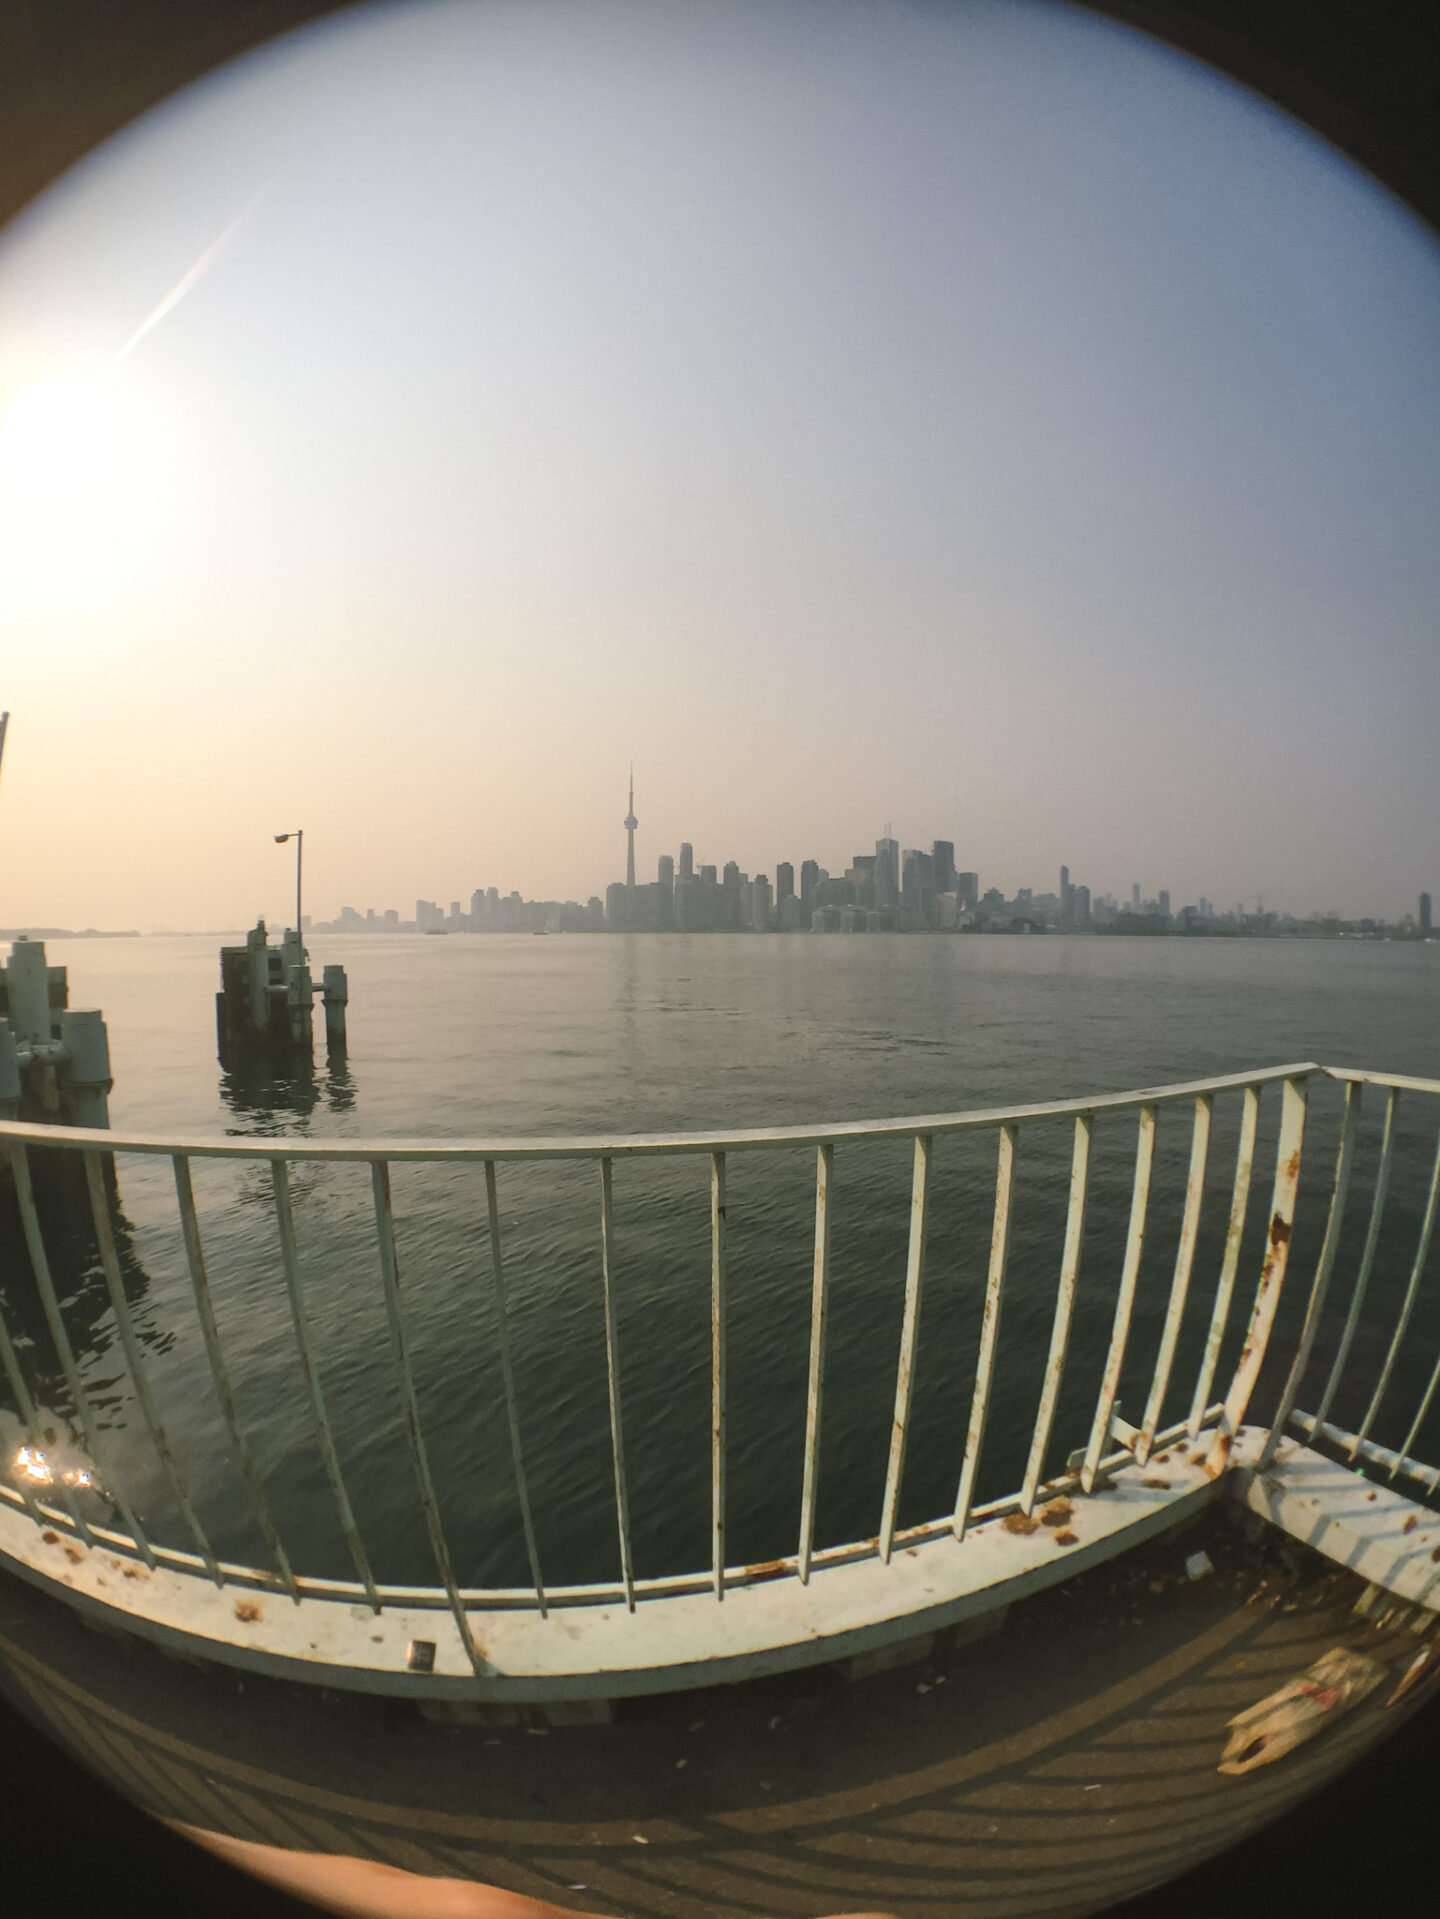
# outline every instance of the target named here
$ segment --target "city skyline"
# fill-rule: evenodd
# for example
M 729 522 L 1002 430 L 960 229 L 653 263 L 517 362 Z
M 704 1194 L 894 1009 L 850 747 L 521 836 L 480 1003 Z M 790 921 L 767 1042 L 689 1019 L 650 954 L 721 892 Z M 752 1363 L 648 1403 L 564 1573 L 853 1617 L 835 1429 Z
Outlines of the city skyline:
M 1285 903 L 1212 902 L 1205 894 L 1179 901 L 1168 886 L 1149 891 L 1133 880 L 1125 897 L 1091 888 L 1061 862 L 1054 891 L 1017 885 L 1013 896 L 957 863 L 955 841 L 934 839 L 928 849 L 903 846 L 887 826 L 871 853 L 856 853 L 838 874 L 811 858 L 773 861 L 773 869 L 752 874 L 734 862 L 697 861 L 691 840 L 655 857 L 656 880 L 637 877 L 634 765 L 627 789 L 625 876 L 580 899 L 537 900 L 493 884 L 472 889 L 468 902 L 416 899 L 414 919 L 403 918 L 399 909 L 344 906 L 329 920 L 305 918 L 314 931 L 535 931 L 678 932 L 1031 930 L 1087 931 L 1141 920 L 1208 929 L 1262 930 L 1268 925 L 1335 921 L 1347 926 L 1414 926 L 1422 937 L 1431 933 L 1431 893 L 1422 889 L 1414 897 L 1415 910 L 1384 917 L 1345 914 L 1333 907 L 1296 913 Z
M 904 846 L 887 825 L 871 853 L 857 852 L 835 871 L 812 857 L 773 861 L 754 874 L 735 861 L 697 859 L 693 840 L 655 856 L 656 880 L 641 880 L 637 855 L 634 768 L 629 769 L 625 819 L 625 877 L 578 898 L 532 896 L 489 883 L 447 903 L 416 896 L 413 917 L 394 907 L 341 905 L 331 915 L 304 913 L 304 928 L 316 932 L 485 931 L 810 931 L 812 908 L 870 915 L 870 924 L 827 924 L 828 931 L 1006 930 L 1007 916 L 1062 930 L 1093 930 L 1125 919 L 1260 928 L 1266 921 L 1311 924 L 1332 920 L 1347 926 L 1414 928 L 1427 937 L 1431 930 L 1432 892 L 1421 888 L 1389 913 L 1360 915 L 1335 904 L 1300 906 L 1258 894 L 1217 903 L 1198 891 L 1187 900 L 1172 886 L 1149 888 L 1138 880 L 1114 892 L 1072 879 L 1070 866 L 1062 861 L 1053 890 L 1014 882 L 1011 892 L 980 870 L 959 865 L 955 840 L 931 840 L 929 848 Z M 737 900 L 722 916 L 712 906 L 686 924 L 683 913 L 635 904 L 658 895 L 675 902 L 687 885 L 737 889 Z M 147 927 L 146 932 L 233 931 L 261 916 L 274 926 L 292 924 L 294 915 L 271 909 L 238 914 L 233 925 L 211 928 Z M 68 929 L 17 918 L 9 933 L 58 934 Z M 797 901 L 804 920 L 781 916 L 781 903 Z M 549 924 L 532 924 L 536 908 L 552 909 Z M 94 925 L 74 928 L 76 936 L 95 935 Z M 758 909 L 749 889 L 765 888 Z M 139 930 L 116 928 L 116 937 Z
M 360 9 L 269 46 L 148 114 L 39 198 L 0 240 L 0 703 L 14 712 L 0 803 L 0 917 L 9 923 L 216 927 L 288 912 L 289 867 L 269 836 L 301 820 L 315 901 L 401 904 L 505 876 L 544 897 L 587 897 L 615 872 L 616 769 L 642 768 L 637 855 L 646 876 L 687 837 L 755 874 L 808 850 L 838 873 L 889 817 L 924 846 L 943 831 L 982 878 L 1052 890 L 1060 857 L 1098 891 L 1157 890 L 1393 918 L 1427 881 L 1440 798 L 1432 719 L 1440 707 L 1440 247 L 1378 187 L 1278 111 L 1128 28 L 1039 0 L 938 8 L 870 0 L 541 0 Z

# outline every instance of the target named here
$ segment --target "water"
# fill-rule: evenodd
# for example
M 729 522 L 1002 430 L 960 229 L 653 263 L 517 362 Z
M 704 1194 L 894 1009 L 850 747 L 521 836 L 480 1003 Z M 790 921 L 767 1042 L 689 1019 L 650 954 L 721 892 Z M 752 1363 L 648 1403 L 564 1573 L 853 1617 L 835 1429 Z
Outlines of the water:
M 350 1047 L 345 1068 L 282 1081 L 222 1074 L 215 1061 L 216 938 L 52 943 L 78 1004 L 103 1006 L 111 1032 L 116 1132 L 374 1139 L 518 1136 L 793 1125 L 1078 1096 L 1309 1059 L 1440 1077 L 1440 947 L 1346 943 L 973 937 L 322 937 L 315 961 L 343 961 L 351 976 Z M 618 1569 L 598 1245 L 598 1174 L 593 1166 L 500 1167 L 500 1194 L 520 1409 L 546 1579 L 611 1579 Z M 709 1555 L 709 1168 L 701 1158 L 616 1164 L 614 1252 L 635 1564 L 641 1575 L 702 1567 Z M 399 1166 L 393 1174 L 407 1334 L 441 1501 L 462 1581 L 523 1585 L 526 1575 L 500 1387 L 479 1168 Z M 803 1442 L 814 1174 L 812 1151 L 731 1156 L 729 1172 L 730 1561 L 793 1551 Z M 364 1167 L 314 1166 L 294 1174 L 296 1224 L 325 1391 L 353 1501 L 381 1579 L 434 1580 L 402 1441 Z M 195 1184 L 218 1315 L 245 1425 L 295 1561 L 314 1573 L 351 1576 L 296 1365 L 265 1170 L 195 1161 Z M 835 1150 L 833 1281 L 818 1531 L 822 1543 L 873 1534 L 883 1486 L 905 1265 L 911 1148 L 903 1141 Z M 936 1142 L 921 1350 L 901 1523 L 932 1518 L 952 1505 L 969 1406 L 991 1224 L 996 1136 L 986 1132 Z M 230 1445 L 215 1413 L 165 1161 L 121 1160 L 121 1239 L 125 1273 L 157 1398 L 222 1554 L 266 1563 Z M 1063 1224 L 1071 1129 L 1064 1121 L 1022 1130 L 1007 1295 L 980 1497 L 1018 1484 L 1043 1369 Z M 72 1335 L 104 1423 L 103 1463 L 166 1543 L 192 1543 L 140 1427 L 92 1243 L 73 1227 L 55 1263 Z M 1085 1438 L 1114 1306 L 1134 1152 L 1134 1115 L 1097 1121 L 1080 1297 L 1050 1469 Z M 1400 1104 L 1395 1184 L 1353 1368 L 1369 1393 L 1413 1254 L 1434 1132 L 1419 1099 Z M 1173 1266 L 1189 1142 L 1189 1112 L 1162 1112 L 1149 1236 L 1122 1403 L 1139 1417 Z M 1235 1096 L 1217 1103 L 1196 1272 L 1167 1419 L 1184 1415 L 1219 1264 L 1240 1110 Z M 1313 1092 L 1287 1313 L 1298 1312 L 1324 1221 L 1339 1095 L 1327 1085 Z M 10 1239 L 4 1293 L 46 1406 L 63 1421 L 67 1394 Z M 1279 1100 L 1267 1092 L 1240 1298 L 1259 1267 Z M 1405 1344 L 1403 1430 L 1440 1335 L 1438 1315 L 1422 1301 Z M 1381 1101 L 1372 1095 L 1355 1191 L 1366 1199 Z M 1353 1272 L 1367 1219 L 1353 1207 L 1340 1269 Z M 1337 1401 L 1337 1417 L 1355 1414 L 1358 1385 Z

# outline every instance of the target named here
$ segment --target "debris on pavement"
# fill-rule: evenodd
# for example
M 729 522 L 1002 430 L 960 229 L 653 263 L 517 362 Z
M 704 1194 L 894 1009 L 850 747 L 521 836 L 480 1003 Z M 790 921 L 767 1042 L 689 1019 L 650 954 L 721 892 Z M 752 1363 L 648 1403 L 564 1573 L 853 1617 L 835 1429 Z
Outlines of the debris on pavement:
M 1394 1690 L 1384 1702 L 1387 1707 L 1394 1704 L 1424 1679 L 1440 1674 L 1440 1644 L 1433 1642 L 1416 1656 L 1401 1678 Z
M 1231 1734 L 1217 1769 L 1230 1775 L 1242 1774 L 1281 1757 L 1316 1734 L 1330 1717 L 1360 1702 L 1384 1680 L 1385 1669 L 1368 1656 L 1337 1646 L 1323 1655 L 1293 1681 L 1227 1721 Z

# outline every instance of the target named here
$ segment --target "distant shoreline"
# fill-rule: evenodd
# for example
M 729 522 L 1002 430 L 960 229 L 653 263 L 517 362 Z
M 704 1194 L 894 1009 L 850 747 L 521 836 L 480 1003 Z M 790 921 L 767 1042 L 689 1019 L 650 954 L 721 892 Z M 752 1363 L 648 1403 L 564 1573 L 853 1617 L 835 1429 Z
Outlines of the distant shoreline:
M 138 938 L 143 936 L 138 929 L 113 930 L 92 928 L 76 929 L 48 926 L 26 926 L 10 928 L 0 928 L 0 939 L 77 939 L 100 938 Z
M 1413 944 L 1440 944 L 1440 938 L 1404 928 L 1320 929 L 1311 924 L 1267 929 L 1165 925 L 1114 926 L 1105 925 L 1081 929 L 1048 927 L 1041 925 L 973 926 L 947 933 L 946 937 L 1018 937 L 1028 934 L 1056 937 L 1256 939 Z M 244 939 L 243 929 L 166 929 L 145 933 L 137 929 L 117 930 L 30 926 L 0 929 L 0 940 L 120 939 L 165 937 Z M 706 929 L 704 933 L 677 934 L 672 931 L 654 937 L 744 937 L 739 929 Z M 305 938 L 360 937 L 354 929 L 306 928 Z M 396 934 L 415 936 L 420 930 L 410 924 L 393 930 Z M 612 938 L 613 933 L 588 929 L 595 937 Z M 902 936 L 911 937 L 914 930 L 934 933 L 936 929 L 910 929 Z M 503 935 L 470 933 L 470 937 L 483 938 Z M 471 929 L 458 929 L 463 936 Z

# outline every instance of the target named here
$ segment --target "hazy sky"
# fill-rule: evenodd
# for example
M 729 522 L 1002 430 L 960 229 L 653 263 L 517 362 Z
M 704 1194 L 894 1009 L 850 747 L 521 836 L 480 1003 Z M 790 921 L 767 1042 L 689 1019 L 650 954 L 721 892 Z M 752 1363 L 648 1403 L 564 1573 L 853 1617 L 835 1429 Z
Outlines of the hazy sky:
M 633 755 L 642 875 L 681 841 L 754 872 L 812 855 L 837 872 L 891 823 L 904 845 L 946 836 L 984 885 L 1053 887 L 1058 864 L 1103 889 L 1394 914 L 1440 883 L 1440 246 L 1409 214 L 1307 132 L 1211 73 L 1114 25 L 1035 0 L 478 0 L 359 9 L 247 58 L 108 143 L 0 238 L 0 705 L 14 712 L 0 795 L 0 922 L 218 927 L 285 913 L 293 868 L 271 834 L 304 825 L 311 910 L 451 899 L 482 885 L 582 899 L 623 874 L 625 775 Z

